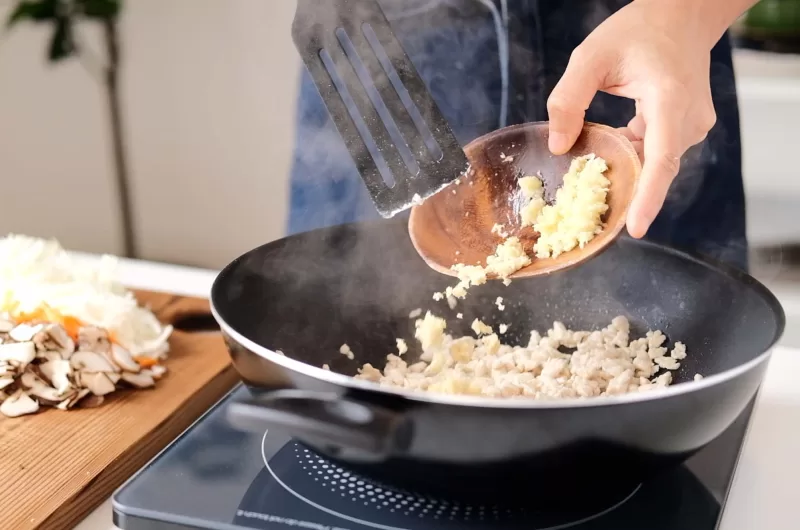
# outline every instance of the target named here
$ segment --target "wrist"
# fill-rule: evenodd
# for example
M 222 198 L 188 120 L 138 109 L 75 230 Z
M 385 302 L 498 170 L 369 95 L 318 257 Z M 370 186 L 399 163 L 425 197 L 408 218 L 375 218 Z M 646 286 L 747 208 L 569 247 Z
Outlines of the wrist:
M 693 33 L 707 44 L 709 50 L 715 45 L 734 22 L 751 7 L 756 4 L 759 0 L 637 0 L 637 1 L 657 4 L 663 9 L 669 10 L 673 15 L 677 15 L 688 28 Z

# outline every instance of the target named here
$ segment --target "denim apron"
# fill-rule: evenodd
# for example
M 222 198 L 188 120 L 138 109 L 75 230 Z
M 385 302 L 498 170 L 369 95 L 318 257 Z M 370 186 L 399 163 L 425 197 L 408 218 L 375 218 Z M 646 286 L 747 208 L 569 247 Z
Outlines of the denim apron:
M 547 119 L 546 100 L 565 69 L 571 53 L 594 28 L 630 0 L 379 0 L 397 35 L 462 145 L 481 135 L 507 125 Z M 664 207 L 645 238 L 747 269 L 746 225 L 737 98 L 730 44 L 727 35 L 711 50 L 711 90 L 718 120 L 705 141 L 684 154 L 680 172 L 670 190 Z M 296 137 L 290 180 L 290 208 L 287 230 L 290 234 L 342 223 L 378 218 L 377 212 L 310 76 L 303 70 L 298 101 Z M 585 119 L 617 127 L 625 126 L 634 115 L 634 104 L 630 100 L 599 93 L 588 110 Z

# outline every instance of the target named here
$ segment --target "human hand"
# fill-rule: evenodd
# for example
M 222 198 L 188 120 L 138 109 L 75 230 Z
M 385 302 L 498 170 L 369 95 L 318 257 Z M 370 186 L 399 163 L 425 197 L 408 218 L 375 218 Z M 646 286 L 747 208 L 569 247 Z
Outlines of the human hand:
M 703 12 L 709 4 L 700 0 L 635 0 L 599 25 L 573 53 L 563 76 L 549 97 L 550 149 L 554 154 L 564 154 L 571 148 L 581 131 L 586 111 L 598 90 L 636 100 L 636 115 L 622 131 L 631 140 L 644 164 L 639 183 L 628 213 L 627 228 L 632 237 L 643 237 L 662 207 L 671 183 L 678 173 L 681 157 L 690 147 L 703 141 L 716 120 L 710 85 L 710 50 L 728 26 L 719 23 L 717 15 Z

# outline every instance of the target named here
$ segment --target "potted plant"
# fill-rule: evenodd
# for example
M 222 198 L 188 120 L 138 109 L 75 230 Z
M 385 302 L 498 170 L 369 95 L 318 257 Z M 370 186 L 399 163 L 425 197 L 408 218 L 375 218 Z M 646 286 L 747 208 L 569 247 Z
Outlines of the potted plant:
M 72 58 L 78 58 L 86 68 L 104 87 L 109 113 L 115 178 L 120 202 L 125 257 L 133 257 L 137 255 L 125 148 L 123 120 L 120 98 L 119 79 L 121 60 L 118 24 L 123 0 L 17 0 L 7 21 L 7 26 L 11 28 L 21 23 L 27 22 L 50 25 L 52 29 L 46 58 L 55 63 Z M 100 24 L 102 31 L 105 57 L 101 59 L 83 44 L 79 36 L 79 26 L 86 22 Z
M 761 49 L 767 51 L 790 53 L 800 53 L 800 0 L 761 0 L 743 15 L 736 25 L 735 32 L 741 46 Z

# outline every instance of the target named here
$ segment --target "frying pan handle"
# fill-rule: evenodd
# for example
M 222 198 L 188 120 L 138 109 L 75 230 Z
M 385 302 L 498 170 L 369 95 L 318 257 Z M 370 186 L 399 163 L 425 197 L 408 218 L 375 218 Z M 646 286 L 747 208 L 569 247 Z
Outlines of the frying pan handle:
M 251 399 L 232 402 L 228 409 L 228 419 L 236 428 L 262 433 L 270 429 L 281 429 L 298 438 L 329 446 L 334 450 L 348 453 L 348 457 L 366 460 L 383 460 L 393 452 L 407 448 L 411 439 L 411 424 L 401 413 L 343 398 L 335 394 L 300 390 L 278 390 Z

